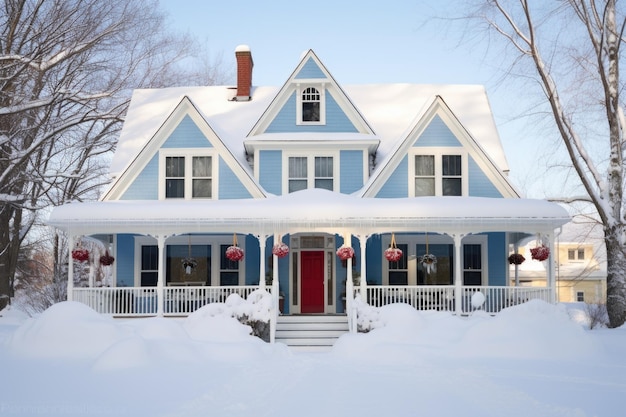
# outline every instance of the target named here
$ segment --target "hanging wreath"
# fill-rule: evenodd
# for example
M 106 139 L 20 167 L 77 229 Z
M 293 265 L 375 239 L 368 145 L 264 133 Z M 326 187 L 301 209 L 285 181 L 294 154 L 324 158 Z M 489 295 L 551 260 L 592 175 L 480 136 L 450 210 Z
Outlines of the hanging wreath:
M 508 259 L 509 264 L 518 265 L 522 264 L 525 260 L 525 257 L 522 255 L 518 253 L 514 253 L 509 256 Z
M 233 245 L 228 247 L 226 251 L 225 255 L 229 260 L 237 262 L 244 258 L 244 251 L 238 245 L 237 240 L 237 236 L 235 233 L 233 236 Z
M 87 262 L 89 259 L 89 251 L 85 249 L 79 248 L 72 250 L 72 256 L 73 260 L 80 262 Z
M 104 266 L 109 266 L 113 264 L 115 259 L 115 258 L 109 254 L 108 250 L 106 250 L 104 255 L 100 257 L 100 264 Z
M 272 249 L 272 253 L 278 257 L 278 258 L 282 258 L 286 256 L 289 252 L 289 246 L 282 242 L 275 244 Z
M 183 259 L 182 260 L 181 262 L 184 270 L 187 275 L 190 275 L 197 266 L 197 262 L 196 258 L 188 257 Z
M 426 273 L 429 274 L 432 272 L 435 273 L 436 269 L 437 259 L 435 255 L 427 253 L 420 258 L 420 262 Z
M 429 248 L 428 233 L 426 233 L 425 236 L 426 250 L 426 254 L 419 258 L 419 262 L 422 266 L 427 274 L 430 274 L 431 272 L 435 273 L 436 269 L 437 259 L 435 255 L 429 253 Z
M 402 258 L 403 254 L 402 250 L 397 247 L 395 239 L 395 234 L 392 233 L 391 243 L 389 248 L 384 251 L 384 255 L 387 260 L 391 262 L 396 262 L 400 260 Z
M 532 259 L 539 261 L 542 261 L 547 260 L 550 254 L 550 250 L 547 246 L 543 245 L 530 249 Z
M 344 261 L 353 258 L 355 253 L 352 247 L 342 246 L 337 250 L 336 254 L 340 259 L 340 260 Z

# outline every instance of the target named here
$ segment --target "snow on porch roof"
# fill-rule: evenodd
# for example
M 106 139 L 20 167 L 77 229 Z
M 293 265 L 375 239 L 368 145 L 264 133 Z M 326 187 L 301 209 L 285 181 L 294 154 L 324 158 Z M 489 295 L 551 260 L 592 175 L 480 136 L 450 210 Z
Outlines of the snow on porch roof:
M 193 233 L 238 233 L 264 235 L 304 232 L 324 232 L 364 234 L 411 231 L 423 231 L 445 233 L 474 233 L 491 231 L 550 232 L 568 222 L 570 217 L 566 210 L 557 204 L 543 200 L 470 197 L 428 197 L 385 199 L 363 198 L 317 189 L 310 189 L 290 194 L 259 199 L 134 201 L 110 201 L 73 203 L 54 208 L 47 223 L 73 235 L 104 233 L 174 234 Z

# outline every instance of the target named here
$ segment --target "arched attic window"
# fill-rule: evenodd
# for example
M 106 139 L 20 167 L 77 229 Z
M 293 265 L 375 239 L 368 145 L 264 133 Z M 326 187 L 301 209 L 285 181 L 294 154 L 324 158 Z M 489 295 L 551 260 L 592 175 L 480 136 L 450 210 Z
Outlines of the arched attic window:
M 307 87 L 302 93 L 301 101 L 302 105 L 302 122 L 321 122 L 321 95 L 318 89 L 311 87 Z

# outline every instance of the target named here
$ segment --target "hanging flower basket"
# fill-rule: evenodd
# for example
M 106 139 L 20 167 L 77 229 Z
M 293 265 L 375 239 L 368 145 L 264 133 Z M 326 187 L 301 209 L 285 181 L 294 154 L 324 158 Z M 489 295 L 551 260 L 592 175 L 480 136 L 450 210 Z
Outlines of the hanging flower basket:
M 539 261 L 542 261 L 547 260 L 550 254 L 550 250 L 547 246 L 543 245 L 530 249 L 532 259 Z
M 282 242 L 279 243 L 275 244 L 272 249 L 272 250 L 273 255 L 275 255 L 279 258 L 283 258 L 288 255 L 289 251 L 289 246 Z
M 89 250 L 79 248 L 72 251 L 72 256 L 73 260 L 80 262 L 87 262 L 89 259 Z
M 187 275 L 190 275 L 197 266 L 197 261 L 195 258 L 187 257 L 188 258 L 184 258 L 181 262 L 184 270 Z
M 244 251 L 238 246 L 237 241 L 237 237 L 235 233 L 233 236 L 233 245 L 228 247 L 226 251 L 225 255 L 229 260 L 237 262 L 244 258 Z
M 522 255 L 518 253 L 514 253 L 509 256 L 508 259 L 509 264 L 518 265 L 522 264 L 525 260 L 525 257 Z
M 104 255 L 100 257 L 100 264 L 104 266 L 109 266 L 113 264 L 115 259 L 114 257 L 109 254 L 108 250 L 106 250 Z
M 436 256 L 432 254 L 424 254 L 420 259 L 420 263 L 428 275 L 432 272 L 436 272 L 436 268 L 437 260 Z
M 345 246 L 343 246 L 338 249 L 336 253 L 340 260 L 345 261 L 354 257 L 354 252 L 353 248 Z
M 391 243 L 389 248 L 384 251 L 384 255 L 387 260 L 391 262 L 396 262 L 400 260 L 402 258 L 403 254 L 402 250 L 397 247 L 396 244 L 395 240 L 395 236 L 396 235 L 392 234 Z

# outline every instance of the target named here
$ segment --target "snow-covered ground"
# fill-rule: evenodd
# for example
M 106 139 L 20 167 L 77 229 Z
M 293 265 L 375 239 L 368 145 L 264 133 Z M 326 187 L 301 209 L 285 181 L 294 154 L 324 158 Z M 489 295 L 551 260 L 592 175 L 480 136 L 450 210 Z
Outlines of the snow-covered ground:
M 477 312 L 469 318 L 459 318 L 443 312 L 417 312 L 405 304 L 390 305 L 380 310 L 380 320 L 386 325 L 366 334 L 348 334 L 339 339 L 331 353 L 293 353 L 282 344 L 267 344 L 247 334 L 248 328 L 231 319 L 201 311 L 184 320 L 154 318 L 117 321 L 97 314 L 82 304 L 68 302 L 57 304 L 36 318 L 28 318 L 16 309 L 0 312 L 0 416 L 256 416 L 324 417 L 333 416 L 476 416 L 519 417 L 562 416 L 622 416 L 626 414 L 626 328 L 586 330 L 580 310 L 567 306 L 533 302 L 507 309 L 494 318 Z

